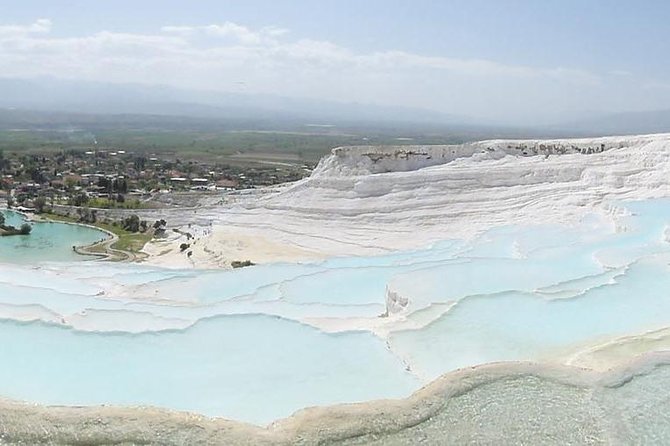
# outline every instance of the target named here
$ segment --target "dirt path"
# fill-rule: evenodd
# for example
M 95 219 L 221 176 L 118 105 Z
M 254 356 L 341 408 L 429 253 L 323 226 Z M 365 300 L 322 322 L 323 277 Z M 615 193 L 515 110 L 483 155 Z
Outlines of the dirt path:
M 114 248 L 113 245 L 119 240 L 118 236 L 112 233 L 108 233 L 110 237 L 100 242 L 95 243 L 91 245 L 81 246 L 74 246 L 73 250 L 79 254 L 84 255 L 95 256 L 113 261 L 125 261 L 132 262 L 140 259 L 140 256 L 130 251 Z

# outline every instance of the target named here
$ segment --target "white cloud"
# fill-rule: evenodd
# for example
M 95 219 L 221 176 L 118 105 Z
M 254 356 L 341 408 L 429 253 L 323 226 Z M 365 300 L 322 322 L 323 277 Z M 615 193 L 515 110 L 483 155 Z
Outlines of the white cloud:
M 27 25 L 0 25 L 0 36 L 22 35 L 36 33 L 50 33 L 52 24 L 51 20 L 42 18 L 37 20 L 31 24 Z
M 288 33 L 287 29 L 272 26 L 262 28 L 257 31 L 252 30 L 248 27 L 231 22 L 225 22 L 221 24 L 213 24 L 201 26 L 186 26 L 182 25 L 176 26 L 171 25 L 162 27 L 161 32 L 168 33 L 184 36 L 192 36 L 198 34 L 204 34 L 211 37 L 215 37 L 227 39 L 231 39 L 242 45 L 257 45 L 271 43 L 276 43 L 275 39 Z
M 425 107 L 450 112 L 491 117 L 534 116 L 538 109 L 567 110 L 585 106 L 585 101 L 605 101 L 611 78 L 623 78 L 609 73 L 597 74 L 584 70 L 561 67 L 534 67 L 477 59 L 464 59 L 425 55 L 393 50 L 364 53 L 326 41 L 311 39 L 290 39 L 288 31 L 277 27 L 254 29 L 231 22 L 207 25 L 171 25 L 149 34 L 122 33 L 103 31 L 94 34 L 66 38 L 52 37 L 50 20 L 40 19 L 29 25 L 0 25 L 0 74 L 16 77 L 46 75 L 104 81 L 158 83 L 190 88 L 234 91 L 243 81 L 247 92 L 270 93 L 339 100 Z
M 282 28 L 274 26 L 268 26 L 270 27 L 265 27 L 261 29 L 261 33 L 270 36 L 275 37 L 279 37 L 285 35 L 289 33 L 289 30 L 285 28 Z
M 214 24 L 205 26 L 201 28 L 204 32 L 212 36 L 221 37 L 230 37 L 235 39 L 244 44 L 260 44 L 262 41 L 262 37 L 260 33 L 251 31 L 249 28 L 229 22 L 227 22 L 221 25 Z
M 172 33 L 181 35 L 185 35 L 192 34 L 195 30 L 193 27 L 189 26 L 163 26 L 161 29 L 162 32 L 168 33 Z

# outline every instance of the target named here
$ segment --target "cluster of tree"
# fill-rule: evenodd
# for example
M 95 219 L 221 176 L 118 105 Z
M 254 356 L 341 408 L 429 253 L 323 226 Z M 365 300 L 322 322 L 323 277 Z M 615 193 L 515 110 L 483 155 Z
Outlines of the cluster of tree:
M 27 235 L 31 233 L 32 227 L 29 223 L 24 223 L 18 228 L 6 224 L 5 216 L 0 212 L 0 235 L 6 236 L 9 235 Z
M 110 196 L 115 193 L 120 195 L 128 193 L 128 181 L 124 178 L 119 178 L 111 179 L 104 177 L 98 177 L 98 186 L 104 188 Z
M 78 192 L 78 193 L 72 196 L 69 201 L 70 204 L 78 207 L 86 205 L 89 200 L 89 198 L 87 194 L 83 192 Z
M 97 219 L 97 212 L 95 209 L 83 208 L 78 208 L 77 211 L 79 222 L 91 224 L 96 223 Z
M 121 220 L 121 225 L 124 230 L 131 232 L 141 232 L 143 233 L 147 231 L 148 225 L 146 220 L 142 220 L 136 215 L 134 214 Z
M 16 198 L 11 196 L 7 196 L 7 208 L 11 209 L 13 207 L 18 203 L 20 205 L 29 205 L 31 202 L 25 203 L 29 200 L 27 196 L 23 195 L 18 195 Z M 44 213 L 47 203 L 46 197 L 42 196 L 38 196 L 32 200 L 32 205 L 35 210 L 35 213 Z M 53 199 L 52 202 L 53 205 Z
M 47 202 L 46 198 L 42 196 L 39 196 L 33 200 L 33 206 L 35 210 L 35 213 L 43 213 Z
M 166 233 L 167 223 L 164 219 L 159 219 L 161 220 L 156 220 L 154 224 L 153 225 L 154 233 L 154 237 L 161 237 L 165 236 Z
M 147 161 L 148 161 L 146 157 L 144 156 L 136 156 L 133 162 L 135 169 L 139 171 L 144 170 L 146 166 Z
M 124 194 L 118 193 L 109 195 L 109 198 L 90 198 L 85 192 L 78 192 L 78 193 L 71 195 L 68 201 L 69 205 L 77 207 L 86 206 L 109 209 L 110 208 L 117 208 L 134 209 L 142 207 L 142 203 L 137 199 L 127 200 Z
M 9 159 L 8 159 L 4 156 L 4 152 L 0 149 L 0 172 L 3 172 L 11 167 L 11 163 Z

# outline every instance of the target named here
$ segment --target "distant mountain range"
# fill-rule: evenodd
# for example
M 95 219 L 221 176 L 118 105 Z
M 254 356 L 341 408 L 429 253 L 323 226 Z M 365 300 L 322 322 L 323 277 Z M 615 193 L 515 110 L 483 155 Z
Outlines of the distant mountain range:
M 115 84 L 81 81 L 56 80 L 51 78 L 39 79 L 6 79 L 0 79 L 0 108 L 42 111 L 52 111 L 99 114 L 140 114 L 170 116 L 186 116 L 195 118 L 295 122 L 322 124 L 363 121 L 370 122 L 399 122 L 473 124 L 473 120 L 461 116 L 447 115 L 428 110 L 400 107 L 391 107 L 353 103 L 344 103 L 268 95 L 187 90 L 164 86 L 152 86 L 136 84 Z
M 309 130 L 326 133 L 331 125 L 339 129 L 374 128 L 408 133 L 453 132 L 481 137 L 512 137 L 535 136 L 560 137 L 670 132 L 670 110 L 617 113 L 594 112 L 583 119 L 546 126 L 511 126 L 479 121 L 475 118 L 420 109 L 283 97 L 279 95 L 250 94 L 189 90 L 170 87 L 135 84 L 118 84 L 48 78 L 22 79 L 0 78 L 0 129 L 29 128 L 66 129 L 70 127 L 131 127 L 172 129 L 263 130 Z
M 571 131 L 582 134 L 587 134 L 595 136 L 600 135 L 650 134 L 653 133 L 666 133 L 670 132 L 670 110 L 658 110 L 654 111 L 647 111 L 629 112 L 606 114 L 597 114 L 590 118 L 586 118 L 578 121 L 570 122 L 552 128 Z

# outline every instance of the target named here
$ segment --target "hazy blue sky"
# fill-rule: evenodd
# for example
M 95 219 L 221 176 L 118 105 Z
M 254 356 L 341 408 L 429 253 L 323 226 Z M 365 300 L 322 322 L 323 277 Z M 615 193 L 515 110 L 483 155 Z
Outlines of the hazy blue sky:
M 321 0 L 269 1 L 84 0 L 0 1 L 0 73 L 7 77 L 53 76 L 76 79 L 163 84 L 208 90 L 265 93 L 356 102 L 412 106 L 503 122 L 526 123 L 567 119 L 593 111 L 670 109 L 670 1 L 599 1 L 521 1 Z

